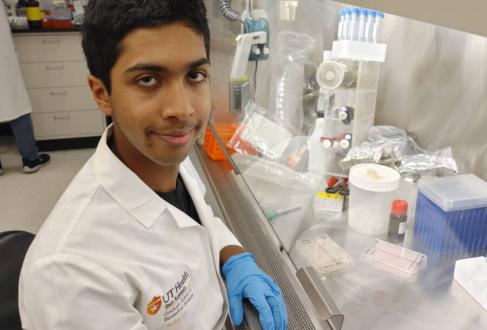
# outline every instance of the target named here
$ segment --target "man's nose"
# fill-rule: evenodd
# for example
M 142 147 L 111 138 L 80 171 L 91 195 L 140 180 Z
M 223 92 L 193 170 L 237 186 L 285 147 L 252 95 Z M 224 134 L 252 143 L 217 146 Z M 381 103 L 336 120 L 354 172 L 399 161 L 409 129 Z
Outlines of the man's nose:
M 164 95 L 163 100 L 161 100 L 161 114 L 164 119 L 174 119 L 185 120 L 192 117 L 195 113 L 192 105 L 190 92 L 184 82 L 180 81 L 170 83 L 167 87 L 166 93 Z

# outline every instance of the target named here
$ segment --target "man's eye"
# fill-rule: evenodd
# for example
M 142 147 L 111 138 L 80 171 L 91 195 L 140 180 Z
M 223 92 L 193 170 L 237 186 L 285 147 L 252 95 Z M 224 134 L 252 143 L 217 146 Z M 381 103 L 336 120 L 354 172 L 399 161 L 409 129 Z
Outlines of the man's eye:
M 157 79 L 151 76 L 144 76 L 146 77 L 142 77 L 137 80 L 137 84 L 144 87 L 151 87 L 157 84 Z
M 199 71 L 193 71 L 188 74 L 188 77 L 191 81 L 196 82 L 201 82 L 207 78 L 207 74 L 203 72 Z

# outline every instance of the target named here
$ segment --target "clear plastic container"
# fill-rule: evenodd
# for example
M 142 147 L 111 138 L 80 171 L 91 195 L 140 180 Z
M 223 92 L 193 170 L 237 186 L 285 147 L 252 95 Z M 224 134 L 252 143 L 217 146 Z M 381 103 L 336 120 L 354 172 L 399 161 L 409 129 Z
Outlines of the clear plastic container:
M 473 174 L 462 175 L 421 180 L 419 184 L 414 231 L 415 236 L 431 251 L 440 254 L 463 255 L 467 253 L 473 256 L 487 254 L 487 183 Z
M 412 250 L 404 248 L 394 244 L 377 239 L 376 239 L 372 246 L 366 249 L 362 255 L 362 259 L 384 270 L 400 276 L 412 281 L 415 281 L 419 272 L 425 268 L 428 260 L 427 256 Z
M 349 181 L 350 183 L 350 194 L 348 220 L 348 225 L 353 229 L 361 233 L 371 235 L 381 235 L 387 233 L 391 206 L 394 196 L 393 192 L 398 189 L 400 182 L 400 174 L 393 169 L 385 166 L 374 164 L 360 164 L 352 167 L 350 171 Z
M 333 277 L 346 271 L 353 266 L 353 260 L 349 254 L 327 235 L 324 234 L 319 236 L 302 239 L 297 241 L 293 251 L 295 252 L 300 259 L 305 261 L 304 266 L 313 266 L 321 278 Z
M 271 115 L 275 117 L 278 123 L 293 133 L 300 134 L 303 127 L 304 118 L 303 105 L 303 93 L 305 76 L 304 73 L 305 64 L 309 62 L 309 55 L 314 49 L 315 45 L 315 41 L 310 35 L 289 31 L 281 31 L 278 37 L 279 49 L 277 55 L 277 61 L 273 65 L 271 93 L 269 100 L 269 111 Z

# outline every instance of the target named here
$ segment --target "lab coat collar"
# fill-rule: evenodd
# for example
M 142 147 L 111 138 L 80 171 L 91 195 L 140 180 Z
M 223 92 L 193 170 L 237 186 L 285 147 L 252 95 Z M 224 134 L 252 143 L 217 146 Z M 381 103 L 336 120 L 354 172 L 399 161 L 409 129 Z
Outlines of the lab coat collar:
M 105 131 L 98 145 L 94 156 L 93 165 L 93 170 L 97 179 L 110 195 L 124 208 L 141 223 L 149 229 L 165 210 L 168 208 L 173 218 L 179 227 L 185 227 L 197 225 L 198 224 L 187 216 L 179 216 L 184 212 L 179 213 L 174 207 L 171 208 L 168 203 L 161 198 L 118 158 L 109 147 L 107 143 L 108 137 L 113 134 L 113 125 L 110 125 Z

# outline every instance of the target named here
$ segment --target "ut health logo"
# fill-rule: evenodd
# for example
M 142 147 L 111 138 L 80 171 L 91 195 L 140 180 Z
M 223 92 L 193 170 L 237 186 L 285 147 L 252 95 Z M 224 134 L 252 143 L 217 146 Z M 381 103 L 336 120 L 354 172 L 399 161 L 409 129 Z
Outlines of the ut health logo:
M 161 307 L 162 303 L 161 297 L 159 296 L 154 296 L 151 301 L 147 304 L 147 313 L 150 315 L 154 315 L 158 313 Z

